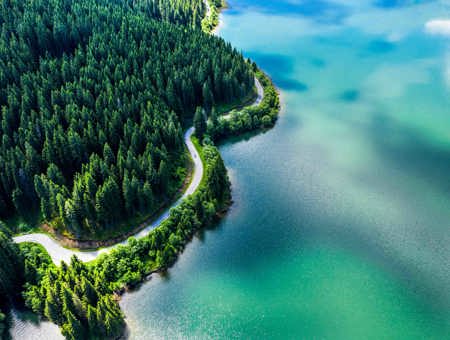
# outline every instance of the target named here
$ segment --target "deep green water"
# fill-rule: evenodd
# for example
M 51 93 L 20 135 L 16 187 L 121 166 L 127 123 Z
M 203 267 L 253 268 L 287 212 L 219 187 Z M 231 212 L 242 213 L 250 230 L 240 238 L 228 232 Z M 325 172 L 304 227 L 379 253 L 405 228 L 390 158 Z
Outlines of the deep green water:
M 219 34 L 257 62 L 273 79 L 282 92 L 283 108 L 277 127 L 265 134 L 222 146 L 221 150 L 232 180 L 234 203 L 229 213 L 217 227 L 193 241 L 166 277 L 155 277 L 138 291 L 124 296 L 121 305 L 127 317 L 130 339 L 170 338 L 389 339 L 450 339 L 450 38 L 428 34 L 424 29 L 426 21 L 436 18 L 450 18 L 450 1 L 364 0 L 228 0 L 231 9 L 223 13 L 224 25 Z M 45 339 L 56 338 L 55 329 L 44 324 Z M 16 337 L 24 338 L 16 328 Z

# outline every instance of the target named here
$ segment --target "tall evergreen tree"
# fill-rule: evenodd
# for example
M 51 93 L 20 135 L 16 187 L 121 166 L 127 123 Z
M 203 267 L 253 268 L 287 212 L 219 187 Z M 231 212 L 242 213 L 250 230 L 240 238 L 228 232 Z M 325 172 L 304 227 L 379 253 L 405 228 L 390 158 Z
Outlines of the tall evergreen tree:
M 197 107 L 194 117 L 194 121 L 195 135 L 201 140 L 203 139 L 203 135 L 205 134 L 207 126 L 206 123 L 205 115 L 201 107 Z
M 20 295 L 24 278 L 24 272 L 23 259 L 18 249 L 17 245 L 12 242 L 10 238 L 0 231 L 0 293 L 1 301 L 5 302 Z

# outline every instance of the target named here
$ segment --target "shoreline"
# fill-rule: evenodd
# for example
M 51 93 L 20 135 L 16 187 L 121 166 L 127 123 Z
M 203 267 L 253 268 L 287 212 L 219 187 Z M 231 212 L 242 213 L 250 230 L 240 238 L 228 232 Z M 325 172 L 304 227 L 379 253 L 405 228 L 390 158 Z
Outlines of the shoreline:
M 211 34 L 215 35 L 217 36 L 220 32 L 220 31 L 224 26 L 225 23 L 223 19 L 222 12 L 230 8 L 226 0 L 223 0 L 222 5 L 219 9 L 218 7 L 218 24 L 212 29 Z M 205 0 L 207 1 L 209 0 Z
M 124 244 L 131 237 L 143 237 L 142 232 L 152 225 L 158 222 L 162 224 L 161 216 L 165 215 L 173 208 L 180 204 L 182 199 L 186 197 L 189 189 L 191 195 L 195 190 L 190 187 L 193 180 L 196 166 L 195 161 L 195 157 L 188 148 L 185 134 L 185 142 L 189 157 L 188 172 L 183 184 L 173 199 L 167 201 L 154 213 L 149 217 L 144 219 L 137 227 L 132 229 L 121 235 L 105 240 L 78 240 L 60 234 L 46 224 L 40 225 L 41 232 L 25 233 L 18 234 L 12 238 L 18 243 L 25 242 L 31 242 L 30 240 L 36 240 L 38 244 L 49 243 L 44 241 L 45 237 L 50 238 L 66 250 L 76 252 L 85 252 L 100 251 L 104 248 L 111 248 L 119 244 Z M 262 101 L 264 97 L 264 90 L 258 78 L 255 75 L 255 83 L 256 91 L 255 96 L 251 103 L 243 106 L 242 108 L 258 106 Z M 231 112 L 236 109 L 231 108 L 226 114 L 221 116 L 226 119 L 231 118 Z M 240 107 L 239 103 L 236 107 Z
M 186 131 L 184 139 L 191 159 L 194 163 L 190 176 L 191 181 L 188 185 L 186 190 L 173 204 L 161 209 L 165 212 L 161 214 L 152 216 L 148 225 L 146 222 L 140 223 L 139 227 L 119 237 L 104 241 L 85 241 L 88 243 L 83 246 L 84 241 L 76 241 L 65 238 L 60 239 L 57 235 L 45 233 L 34 233 L 19 235 L 12 238 L 16 243 L 29 242 L 37 243 L 43 246 L 47 251 L 54 262 L 58 264 L 61 260 L 69 263 L 72 256 L 75 255 L 83 262 L 88 262 L 97 258 L 100 254 L 108 252 L 117 247 L 128 243 L 128 239 L 132 237 L 141 238 L 147 235 L 153 230 L 159 227 L 163 222 L 169 218 L 171 209 L 176 207 L 182 203 L 184 199 L 194 193 L 198 188 L 204 175 L 204 165 L 200 157 L 199 151 L 196 145 L 192 142 L 191 138 L 194 132 L 193 126 Z M 258 110 L 261 106 L 266 105 L 265 100 L 270 90 L 274 91 L 276 99 L 271 108 L 268 104 L 268 107 L 274 113 L 269 124 L 262 123 L 258 126 L 253 127 L 247 131 L 236 131 L 224 136 L 217 141 L 220 143 L 222 139 L 225 139 L 248 132 L 258 133 L 273 127 L 278 117 L 280 111 L 279 96 L 279 90 L 274 86 L 272 81 L 268 75 L 258 68 L 254 68 L 255 76 L 256 97 L 252 103 L 237 111 L 231 110 L 226 114 L 221 116 L 224 121 L 228 122 L 232 122 L 233 112 L 241 113 L 248 109 Z M 78 242 L 71 248 L 66 242 Z M 221 16 L 219 18 L 219 24 L 225 22 Z M 219 13 L 228 7 L 224 4 Z M 215 34 L 218 32 L 204 32 L 208 34 Z M 267 84 L 261 85 L 262 80 Z M 209 0 L 204 0 L 206 4 Z
M 204 32 L 208 34 L 217 35 L 224 22 L 221 16 L 221 12 L 226 9 L 229 8 L 226 0 L 222 0 L 220 7 L 215 6 L 213 3 L 209 2 L 213 0 L 203 0 L 206 10 L 205 16 L 202 21 L 202 28 Z
M 186 190 L 177 201 L 169 206 L 164 213 L 149 225 L 132 236 L 138 239 L 148 236 L 164 223 L 163 222 L 172 218 L 171 209 L 185 203 L 188 196 L 194 195 L 201 195 L 203 191 L 208 185 L 208 160 L 203 160 L 203 148 L 195 138 L 191 138 L 194 132 L 194 128 L 190 127 L 185 134 L 185 143 L 188 149 L 191 160 L 194 162 L 191 174 L 191 180 Z M 238 109 L 239 111 L 254 110 L 255 114 L 264 114 L 270 112 L 273 117 L 270 127 L 263 124 L 254 127 L 254 133 L 258 134 L 274 126 L 278 116 L 281 111 L 279 98 L 281 93 L 274 85 L 270 77 L 254 64 L 253 68 L 255 75 L 256 98 L 252 103 Z M 124 241 L 111 246 L 93 251 L 71 250 L 64 248 L 55 240 L 46 234 L 31 234 L 45 239 L 44 242 L 34 242 L 43 247 L 52 260 L 58 267 L 63 260 L 69 265 L 71 256 L 75 255 L 83 262 L 92 262 L 87 265 L 93 268 L 98 262 L 94 261 L 102 254 L 106 254 L 116 247 L 129 248 L 128 237 Z M 120 301 L 123 294 L 136 289 L 152 279 L 153 274 L 162 275 L 175 263 L 184 250 L 186 245 L 192 242 L 193 235 L 183 239 L 184 245 L 176 251 L 174 260 L 166 265 L 154 267 L 147 273 L 143 272 L 140 281 L 136 284 L 126 281 L 121 283 L 121 289 L 114 289 L 112 293 L 115 300 Z M 233 202 L 230 195 L 216 211 L 212 219 L 203 226 L 206 230 L 223 218 Z M 210 34 L 216 35 L 224 25 L 224 18 L 219 15 L 219 23 Z M 225 172 L 225 176 L 228 182 L 228 172 L 222 162 Z M 110 284 L 116 284 L 120 281 L 111 281 Z M 45 242 L 51 242 L 50 249 Z M 28 235 L 22 235 L 17 238 L 24 238 Z M 33 242 L 26 239 L 22 242 Z M 220 152 L 217 151 L 221 161 Z M 229 118 L 235 118 L 231 114 Z M 61 249 L 65 253 L 61 255 Z M 221 10 L 228 8 L 224 6 Z M 234 137 L 231 134 L 228 138 Z M 232 119 L 225 119 L 231 121 Z
M 103 240 L 79 240 L 60 234 L 47 224 L 45 223 L 38 227 L 44 232 L 34 233 L 25 233 L 17 234 L 16 237 L 18 237 L 33 234 L 43 234 L 47 235 L 59 243 L 63 247 L 69 250 L 80 251 L 84 251 L 99 250 L 106 247 L 110 247 L 122 242 L 135 235 L 155 222 L 164 211 L 169 209 L 173 206 L 182 198 L 189 187 L 194 177 L 195 165 L 189 150 L 187 150 L 188 162 L 187 169 L 188 173 L 183 181 L 182 185 L 171 199 L 166 199 L 161 205 L 156 212 L 138 222 L 138 226 L 120 235 Z
M 186 132 L 184 136 L 185 143 L 188 149 L 190 157 L 194 164 L 190 183 L 184 193 L 172 204 L 166 208 L 162 214 L 155 218 L 153 218 L 151 223 L 127 234 L 121 237 L 106 241 L 109 244 L 104 243 L 99 247 L 71 248 L 60 242 L 62 240 L 52 234 L 44 233 L 35 233 L 25 234 L 13 237 L 14 242 L 19 243 L 37 243 L 44 247 L 55 264 L 64 261 L 70 264 L 70 258 L 74 255 L 84 262 L 89 262 L 94 260 L 102 254 L 107 253 L 119 246 L 127 244 L 129 238 L 133 237 L 138 239 L 146 236 L 155 229 L 159 227 L 163 222 L 169 218 L 171 209 L 178 206 L 189 196 L 196 192 L 200 185 L 204 176 L 204 165 L 200 155 L 201 150 L 198 149 L 202 147 L 195 145 L 191 138 L 194 133 L 194 128 L 190 127 Z M 259 81 L 255 75 L 255 85 L 257 89 L 257 95 L 253 103 L 245 107 L 258 107 L 263 101 L 265 96 L 265 92 Z M 224 117 L 231 117 L 229 113 Z M 229 118 L 224 119 L 229 120 Z
M 56 239 L 44 233 L 35 233 L 22 235 L 13 237 L 14 242 L 19 243 L 29 242 L 33 243 L 37 243 L 43 246 L 52 258 L 53 262 L 58 263 L 62 261 L 69 263 L 72 256 L 75 255 L 83 262 L 88 262 L 96 259 L 101 254 L 109 251 L 121 245 L 127 244 L 130 237 L 142 238 L 161 225 L 164 221 L 168 219 L 172 208 L 179 206 L 184 200 L 187 197 L 194 193 L 200 185 L 204 175 L 204 165 L 200 157 L 199 151 L 191 140 L 195 128 L 191 127 L 186 132 L 184 136 L 185 143 L 188 149 L 190 155 L 194 163 L 193 174 L 191 177 L 191 181 L 183 195 L 171 205 L 165 209 L 163 213 L 156 218 L 148 225 L 121 241 L 106 247 L 88 250 L 78 249 L 70 249 L 65 247 Z

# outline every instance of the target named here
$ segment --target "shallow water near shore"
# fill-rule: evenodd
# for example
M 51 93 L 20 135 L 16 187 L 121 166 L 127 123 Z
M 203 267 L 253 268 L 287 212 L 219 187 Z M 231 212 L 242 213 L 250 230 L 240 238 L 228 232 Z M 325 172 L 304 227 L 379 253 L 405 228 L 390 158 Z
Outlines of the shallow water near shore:
M 189 337 L 208 338 L 255 338 L 412 339 L 417 338 L 444 339 L 450 333 L 450 116 L 449 39 L 428 34 L 424 29 L 427 20 L 450 16 L 450 6 L 443 2 L 371 1 L 269 1 L 231 0 L 219 34 L 259 64 L 273 79 L 282 92 L 283 110 L 276 128 L 265 134 L 220 147 L 232 180 L 234 205 L 219 226 L 191 244 L 166 278 L 155 278 L 137 292 L 125 295 L 121 305 L 126 314 L 132 339 Z
M 165 277 L 156 276 L 137 291 L 123 296 L 121 306 L 127 318 L 130 339 L 171 338 L 231 338 L 422 339 L 446 339 L 450 333 L 450 38 L 431 34 L 424 29 L 429 19 L 450 18 L 450 1 L 283 0 L 228 0 L 230 9 L 224 12 L 220 35 L 260 65 L 273 79 L 282 92 L 283 109 L 276 127 L 267 133 L 220 147 L 232 181 L 234 205 L 215 229 L 205 232 L 193 241 Z M 43 322 L 44 333 L 25 332 L 33 338 L 61 338 L 57 328 Z M 23 338 L 26 324 L 13 328 L 13 338 Z

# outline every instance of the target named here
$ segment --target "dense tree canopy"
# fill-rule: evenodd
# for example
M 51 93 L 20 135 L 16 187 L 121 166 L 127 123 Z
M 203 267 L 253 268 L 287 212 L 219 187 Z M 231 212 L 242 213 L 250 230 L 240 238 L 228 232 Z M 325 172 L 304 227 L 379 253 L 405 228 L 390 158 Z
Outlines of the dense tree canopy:
M 94 272 L 87 266 L 74 257 L 69 265 L 62 263 L 61 267 L 56 267 L 45 252 L 39 246 L 24 244 L 21 249 L 25 255 L 25 271 L 27 278 L 25 297 L 27 305 L 35 312 L 43 316 L 61 327 L 62 334 L 68 339 L 78 340 L 83 339 L 109 339 L 116 338 L 123 330 L 124 322 L 122 313 L 117 303 L 113 298 L 106 282 L 99 276 L 94 276 Z
M 7 327 L 6 322 L 6 316 L 1 312 L 9 309 L 11 303 L 15 301 L 20 295 L 24 281 L 24 264 L 22 256 L 17 245 L 13 243 L 10 237 L 9 231 L 1 220 L 0 223 L 0 339 L 6 338 Z
M 29 244 L 21 245 L 25 260 L 26 289 L 24 295 L 27 306 L 40 315 L 61 326 L 62 333 L 67 339 L 116 338 L 123 330 L 124 323 L 123 316 L 117 303 L 113 298 L 113 294 L 128 286 L 133 286 L 140 282 L 148 275 L 157 270 L 164 270 L 174 263 L 178 255 L 193 236 L 199 229 L 210 224 L 220 210 L 225 207 L 230 198 L 229 182 L 223 162 L 217 149 L 211 146 L 205 146 L 201 154 L 205 162 L 205 177 L 200 188 L 177 208 L 172 209 L 169 218 L 158 228 L 145 237 L 138 240 L 131 238 L 126 246 L 120 246 L 90 264 L 84 264 L 74 257 L 69 265 L 62 263 L 60 267 L 55 266 L 42 247 Z
M 256 106 L 245 107 L 240 110 L 232 110 L 227 117 L 218 117 L 213 111 L 210 115 L 207 124 L 206 135 L 211 139 L 217 142 L 227 137 L 234 135 L 238 135 L 246 132 L 255 131 L 268 128 L 273 127 L 277 119 L 280 105 L 278 94 L 270 79 L 254 65 L 255 74 L 264 90 L 264 96 L 260 104 Z
M 1 231 L 1 225 L 0 227 L 0 307 L 4 306 L 18 295 L 20 295 L 21 287 L 24 282 L 23 265 L 23 260 L 20 254 L 18 247 L 5 233 Z
M 145 12 L 151 13 L 152 16 L 173 23 L 193 27 L 200 28 L 202 20 L 205 14 L 206 8 L 203 0 L 141 0 L 137 1 L 131 0 L 127 0 L 128 4 L 136 7 Z
M 1 118 L 0 141 L 0 217 L 5 218 L 37 211 L 53 226 L 78 238 L 94 238 L 113 230 L 121 222 L 140 213 L 148 214 L 159 209 L 162 201 L 174 194 L 181 180 L 177 169 L 184 166 L 182 135 L 183 123 L 192 119 L 196 107 L 202 106 L 209 110 L 213 104 L 236 100 L 248 94 L 253 89 L 253 70 L 241 55 L 222 40 L 205 34 L 199 28 L 197 13 L 204 13 L 202 1 L 162 0 L 147 1 L 115 0 L 4 0 L 0 7 L 0 96 Z

